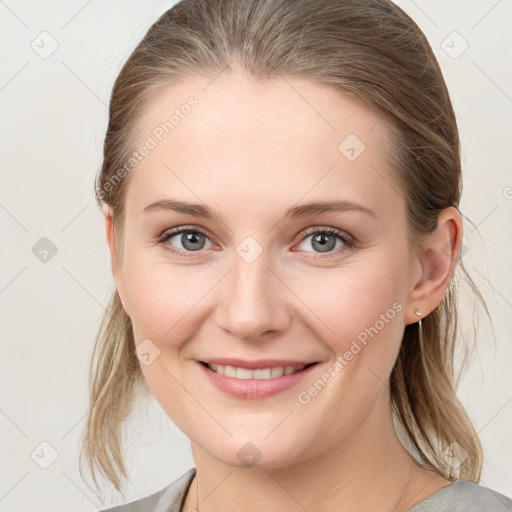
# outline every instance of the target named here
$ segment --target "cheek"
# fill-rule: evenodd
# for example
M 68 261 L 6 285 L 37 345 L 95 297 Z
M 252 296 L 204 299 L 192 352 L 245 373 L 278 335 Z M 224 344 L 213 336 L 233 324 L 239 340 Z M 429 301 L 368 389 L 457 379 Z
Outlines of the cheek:
M 385 322 L 386 331 L 391 323 L 401 323 L 397 320 L 398 314 L 403 307 L 403 299 L 405 282 L 400 262 L 380 258 L 375 263 L 371 261 L 348 264 L 338 269 L 317 270 L 314 275 L 293 276 L 294 291 L 304 304 L 302 311 L 310 311 L 308 315 L 315 326 L 316 331 L 320 330 L 326 333 L 326 337 L 333 340 L 332 347 L 341 350 L 347 349 L 347 344 L 361 333 L 363 338 L 366 331 L 376 323 L 379 330 L 384 330 L 381 319 Z M 398 332 L 404 326 L 398 325 Z
M 302 279 L 298 294 L 306 305 L 300 311 L 310 311 L 302 316 L 302 320 L 307 322 L 311 332 L 318 337 L 331 350 L 331 362 L 320 379 L 329 383 L 324 386 L 312 381 L 301 389 L 302 394 L 298 398 L 301 405 L 311 403 L 324 422 L 326 439 L 336 431 L 341 435 L 359 423 L 387 389 L 386 384 L 395 362 L 399 350 L 404 328 L 403 288 L 405 284 L 401 264 L 379 258 L 379 264 L 357 265 L 348 265 L 342 270 L 317 274 L 312 288 L 310 279 Z M 334 415 L 323 411 L 332 410 L 332 403 L 338 412 Z M 312 412 L 308 407 L 305 411 Z
M 128 296 L 132 321 L 136 335 L 136 342 L 140 338 L 149 338 L 159 342 L 168 341 L 175 339 L 179 340 L 184 334 L 185 325 L 190 329 L 190 321 L 201 308 L 202 302 L 218 280 L 218 272 L 205 267 L 191 266 L 173 267 L 165 263 L 153 263 L 150 258 L 145 259 L 141 256 L 137 257 L 133 255 L 131 260 L 126 262 L 125 269 L 126 292 Z
M 348 410 L 360 409 L 364 410 L 371 405 L 382 390 L 382 384 L 387 382 L 399 351 L 404 329 L 404 292 L 406 285 L 403 269 L 404 262 L 382 253 L 377 257 L 368 258 L 332 271 L 316 273 L 313 288 L 311 279 L 294 279 L 301 284 L 297 292 L 308 308 L 302 307 L 302 311 L 311 310 L 308 315 L 304 314 L 303 319 L 308 318 L 310 330 L 321 337 L 322 342 L 330 349 L 334 366 L 329 366 L 329 373 L 335 375 L 319 403 L 323 400 L 344 404 Z M 347 423 L 354 421 L 347 417 Z

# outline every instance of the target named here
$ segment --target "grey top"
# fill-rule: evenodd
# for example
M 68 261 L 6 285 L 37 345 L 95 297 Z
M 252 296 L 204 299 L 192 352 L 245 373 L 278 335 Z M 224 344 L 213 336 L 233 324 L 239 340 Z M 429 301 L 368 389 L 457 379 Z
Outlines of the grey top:
M 485 487 L 469 482 L 461 480 L 456 480 L 427 498 L 408 511 L 411 512 L 512 512 L 512 500 L 503 495 Z M 105 510 L 100 512 L 180 512 L 188 490 L 196 472 L 195 466 L 166 487 L 151 495 L 136 501 Z

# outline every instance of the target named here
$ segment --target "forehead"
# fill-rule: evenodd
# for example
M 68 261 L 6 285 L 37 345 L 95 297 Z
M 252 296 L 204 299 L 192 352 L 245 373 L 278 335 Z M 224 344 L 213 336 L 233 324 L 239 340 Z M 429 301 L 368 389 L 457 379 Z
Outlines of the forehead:
M 264 82 L 257 82 L 241 73 L 214 77 L 197 77 L 164 89 L 147 103 L 137 126 L 135 150 L 146 144 L 152 147 L 132 171 L 126 202 L 146 203 L 170 195 L 197 202 L 198 197 L 207 203 L 210 199 L 218 208 L 229 192 L 233 204 L 244 204 L 244 200 L 263 203 L 295 203 L 306 194 L 312 198 L 330 199 L 336 194 L 378 207 L 379 203 L 401 203 L 402 199 L 398 186 L 394 181 L 390 156 L 393 150 L 388 126 L 378 113 L 370 111 L 360 99 L 342 93 L 332 86 L 301 79 L 279 78 Z

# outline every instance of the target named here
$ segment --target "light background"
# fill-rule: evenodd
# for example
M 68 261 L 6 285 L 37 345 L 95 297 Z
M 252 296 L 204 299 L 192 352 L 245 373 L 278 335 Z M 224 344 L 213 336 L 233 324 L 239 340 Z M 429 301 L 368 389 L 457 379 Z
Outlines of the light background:
M 107 122 L 107 104 L 113 82 L 120 67 L 154 20 L 175 2 L 112 0 L 34 1 L 0 0 L 0 145 L 0 216 L 2 243 L 0 271 L 0 511 L 93 511 L 121 498 L 105 488 L 105 504 L 83 482 L 78 471 L 78 444 L 87 408 L 87 371 L 97 328 L 113 286 L 101 217 L 93 196 L 93 180 L 101 162 L 102 142 Z M 465 262 L 489 304 L 495 325 L 496 343 L 488 323 L 482 323 L 478 331 L 479 353 L 461 384 L 460 395 L 481 436 L 486 457 L 482 483 L 512 497 L 512 378 L 511 374 L 512 348 L 509 321 L 512 314 L 511 232 L 512 208 L 512 176 L 510 162 L 512 107 L 512 0 L 399 0 L 400 4 L 424 30 L 440 61 L 458 117 L 463 148 L 464 188 L 461 212 L 479 227 L 465 223 Z M 193 465 L 187 438 L 174 426 L 155 402 L 148 402 L 130 421 L 130 436 L 126 454 L 130 475 L 127 502 L 149 494 L 172 482 Z M 44 263 L 31 250 L 42 237 L 48 237 L 58 251 Z M 41 442 L 48 442 L 59 456 L 46 470 L 38 465 L 51 462 L 51 448 Z M 463 331 L 470 329 L 471 315 L 463 319 Z M 51 50 L 54 39 L 59 47 L 49 57 L 43 53 Z

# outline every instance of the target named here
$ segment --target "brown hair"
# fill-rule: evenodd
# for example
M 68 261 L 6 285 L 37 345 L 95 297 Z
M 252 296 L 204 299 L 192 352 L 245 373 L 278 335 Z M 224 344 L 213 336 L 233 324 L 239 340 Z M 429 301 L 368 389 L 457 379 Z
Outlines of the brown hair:
M 438 214 L 445 208 L 459 205 L 461 189 L 461 164 L 457 125 L 446 85 L 432 49 L 418 26 L 399 7 L 385 0 L 183 0 L 164 13 L 151 27 L 125 64 L 116 80 L 111 98 L 103 164 L 96 181 L 97 199 L 113 207 L 114 233 L 120 241 L 125 193 L 130 174 L 110 187 L 133 150 L 135 128 L 143 113 L 146 102 L 166 86 L 200 74 L 213 76 L 236 66 L 255 79 L 294 77 L 332 85 L 345 93 L 356 95 L 385 120 L 395 135 L 396 174 L 407 203 L 408 232 L 411 246 L 416 247 L 421 237 L 436 229 Z M 440 305 L 422 320 L 422 337 L 416 323 L 406 326 L 400 351 L 390 378 L 390 390 L 394 416 L 403 429 L 420 463 L 446 477 L 480 481 L 482 450 L 476 433 L 455 392 L 453 365 L 457 326 L 457 280 L 459 270 L 487 311 L 485 303 L 460 260 L 457 270 Z M 121 446 L 121 423 L 130 414 L 135 389 L 144 382 L 136 354 L 131 324 L 115 290 L 99 331 L 90 368 L 90 410 L 82 444 L 95 484 L 97 468 L 120 490 L 120 474 L 127 478 Z M 468 453 L 458 470 L 451 467 L 443 453 L 455 441 Z

